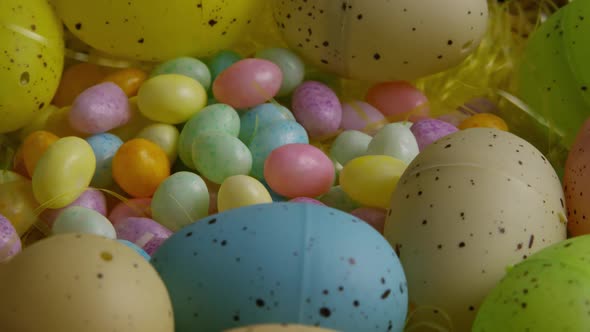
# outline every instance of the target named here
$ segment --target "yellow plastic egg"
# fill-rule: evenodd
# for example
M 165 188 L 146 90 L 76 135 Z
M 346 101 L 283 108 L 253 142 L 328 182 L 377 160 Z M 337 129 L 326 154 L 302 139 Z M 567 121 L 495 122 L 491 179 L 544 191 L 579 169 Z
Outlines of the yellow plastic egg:
M 11 171 L 0 171 L 1 176 L 0 179 L 0 213 L 8 219 L 15 228 L 20 237 L 38 220 L 35 210 L 38 206 L 38 204 L 34 197 L 32 189 L 32 185 L 30 180 Z
M 150 263 L 132 249 L 116 241 L 94 235 L 67 234 L 54 236 L 40 241 L 27 248 L 6 265 L 0 265 L 0 292 L 5 300 L 0 301 L 0 330 L 29 332 L 36 331 L 50 332 L 81 331 L 174 332 L 174 323 L 171 303 L 166 287 Z
M 10 132 L 22 128 L 39 112 L 49 105 L 58 86 L 63 66 L 64 57 L 63 38 L 63 31 L 61 23 L 46 0 L 1 0 L 0 5 L 0 78 L 1 85 L 0 92 L 0 133 Z
M 96 163 L 96 159 L 93 151 L 90 145 L 83 139 L 76 137 L 66 137 L 60 139 L 52 144 L 38 161 L 32 178 L 33 190 L 36 200 L 45 207 L 54 209 L 64 207 L 76 200 L 89 185 L 94 174 Z
M 228 178 L 221 184 L 217 196 L 218 211 L 221 212 L 232 209 L 252 205 L 268 203 L 272 203 L 272 197 L 264 185 L 253 177 L 242 175 L 236 175 Z
M 369 207 L 389 208 L 391 196 L 397 185 L 399 179 L 405 170 L 407 166 L 404 162 L 395 158 L 384 155 L 369 155 L 356 158 L 350 161 L 345 165 L 340 174 L 340 184 L 345 193 L 355 201 Z
M 90 1 L 68 0 L 53 0 L 59 15 L 68 27 L 76 36 L 96 49 L 117 56 L 140 60 L 157 61 L 187 55 L 202 57 L 211 55 L 220 50 L 228 48 L 246 32 L 248 26 L 257 24 L 258 16 L 263 0 L 203 0 L 199 1 L 189 0 L 164 1 L 158 0 L 126 1 L 98 0 Z

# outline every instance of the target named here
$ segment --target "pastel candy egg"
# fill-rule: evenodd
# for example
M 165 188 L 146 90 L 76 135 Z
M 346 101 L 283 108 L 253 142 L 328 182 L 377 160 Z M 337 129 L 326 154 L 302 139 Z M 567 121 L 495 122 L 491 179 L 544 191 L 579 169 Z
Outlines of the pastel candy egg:
M 294 53 L 288 49 L 284 48 L 268 48 L 260 51 L 256 53 L 256 57 L 259 58 L 268 60 L 276 64 L 280 68 L 283 75 L 283 79 L 280 90 L 277 95 L 280 96 L 287 96 L 303 81 L 305 72 L 305 66 L 302 60 Z
M 395 122 L 407 120 L 414 122 L 421 118 L 427 117 L 429 114 L 428 100 L 424 93 L 408 82 L 402 81 L 396 81 L 392 82 L 385 82 L 377 84 L 370 88 L 366 96 L 366 101 L 377 109 L 391 122 Z
M 211 74 L 208 67 L 201 61 L 195 58 L 187 57 L 178 57 L 180 58 L 175 58 L 162 63 L 155 68 L 153 70 L 150 75 L 152 77 L 164 74 L 180 74 L 194 79 L 200 83 L 205 90 L 209 90 L 211 83 Z
M 240 129 L 239 138 L 247 144 L 250 142 L 257 132 L 277 121 L 286 120 L 295 120 L 293 114 L 285 107 L 281 105 L 272 103 L 267 103 L 256 106 L 240 116 Z
M 311 145 L 305 144 L 289 144 L 279 147 L 271 152 L 265 162 L 264 167 L 264 177 L 272 189 L 281 195 L 292 198 L 301 196 L 306 197 L 317 197 L 327 192 L 331 187 L 334 180 L 335 172 L 332 161 L 319 149 Z
M 21 251 L 21 242 L 20 238 L 15 229 L 11 223 L 7 218 L 0 214 L 0 263 L 6 262 Z
M 118 223 L 115 227 L 117 238 L 127 240 L 134 243 L 144 250 L 148 255 L 152 255 L 173 232 L 153 220 L 148 218 L 130 217 Z
M 155 143 L 163 149 L 171 163 L 175 161 L 177 157 L 177 148 L 178 144 L 179 132 L 177 128 L 169 124 L 153 124 L 146 127 L 138 133 L 137 138 L 143 138 Z
M 342 117 L 342 108 L 337 96 L 330 88 L 322 83 L 314 81 L 307 81 L 298 86 L 294 92 L 292 98 L 292 107 L 293 113 L 298 122 L 302 124 L 312 138 L 323 138 L 334 134 L 340 128 Z
M 294 121 L 278 121 L 265 128 L 264 128 L 257 132 L 248 146 L 252 154 L 253 161 L 251 173 L 256 178 L 261 179 L 264 175 L 263 170 L 265 161 L 268 156 L 274 149 L 287 144 L 300 143 L 307 144 L 309 143 L 309 139 L 305 130 L 300 124 Z
M 73 233 L 94 234 L 112 239 L 116 239 L 116 234 L 115 229 L 109 220 L 105 216 L 94 210 L 80 206 L 72 206 L 62 211 L 55 220 L 52 229 L 54 235 L 60 234 Z
M 354 201 L 342 188 L 341 185 L 333 187 L 325 194 L 318 199 L 327 206 L 346 212 L 349 212 L 355 209 L 360 207 L 359 203 Z
M 153 219 L 157 221 L 164 226 L 174 231 L 178 230 L 182 227 L 208 215 L 210 196 L 206 184 L 199 175 L 189 172 L 186 171 L 175 173 L 166 179 L 158 188 L 154 194 L 151 205 Z
M 493 128 L 505 131 L 508 131 L 508 126 L 504 120 L 498 116 L 494 114 L 488 113 L 479 113 L 473 115 L 466 119 L 461 122 L 458 127 L 462 130 L 470 128 Z
M 199 111 L 204 108 L 207 102 L 207 97 L 206 92 L 202 85 L 197 81 L 187 76 L 176 74 L 163 74 L 148 79 L 139 89 L 137 102 L 140 112 L 147 118 L 157 122 L 172 124 L 178 124 L 186 121 Z
M 117 136 L 107 133 L 102 133 L 87 138 L 86 140 L 90 145 L 96 157 L 96 169 L 91 182 L 91 185 L 99 188 L 108 188 L 113 184 L 112 171 L 112 160 L 118 150 L 123 143 L 123 141 Z
M 421 151 L 427 146 L 431 144 L 441 138 L 451 134 L 459 130 L 458 128 L 444 121 L 435 119 L 425 119 L 417 122 L 412 125 L 411 130 L 418 144 L 419 150 Z
M 93 134 L 105 132 L 123 125 L 127 123 L 131 116 L 127 95 L 119 86 L 111 82 L 106 82 L 94 86 L 81 93 L 75 100 L 69 112 L 69 120 L 72 128 L 84 133 Z
M 90 183 L 94 173 L 96 165 L 96 159 L 91 147 L 85 140 L 75 137 L 66 137 L 58 140 L 49 147 L 37 163 L 32 179 L 32 186 L 35 197 L 38 202 L 48 208 L 59 208 L 64 207 L 76 200 L 87 188 Z
M 283 79 L 283 75 L 280 68 L 275 64 L 267 60 L 259 59 L 244 59 L 233 64 L 218 75 L 213 84 L 213 93 L 216 99 L 221 102 L 232 106 L 238 109 L 249 108 L 265 102 L 276 96 L 279 91 Z
M 23 157 L 26 169 L 29 175 L 33 174 L 38 161 L 46 150 L 55 142 L 60 138 L 52 133 L 45 131 L 41 130 L 33 132 L 26 137 L 22 144 L 22 149 Z
M 106 76 L 103 80 L 103 82 L 111 82 L 117 84 L 125 93 L 129 97 L 137 96 L 136 95 L 140 87 L 145 81 L 147 78 L 147 73 L 139 69 L 135 68 L 126 68 L 114 72 Z
M 121 202 L 114 207 L 111 211 L 108 217 L 112 224 L 116 226 L 116 225 L 124 220 L 129 217 L 141 217 L 152 218 L 151 204 L 152 200 L 151 198 L 134 198 L 129 200 Z
M 385 126 L 375 135 L 369 144 L 366 154 L 371 155 L 387 155 L 400 160 L 408 164 L 418 155 L 419 149 L 417 141 L 409 127 L 401 123 L 393 123 Z
M 297 198 L 293 198 L 288 202 L 297 203 L 303 203 L 321 205 L 325 205 L 325 204 L 318 200 L 312 198 L 306 197 L 295 197 Z
M 236 137 L 217 132 L 209 132 L 200 134 L 193 143 L 193 163 L 202 175 L 211 181 L 220 184 L 227 178 L 234 175 L 245 175 L 249 174 L 252 167 L 252 154 L 246 145 Z
M 354 216 L 366 222 L 374 228 L 380 233 L 383 234 L 384 230 L 385 221 L 387 213 L 386 209 L 362 207 L 349 212 Z
M 151 259 L 150 255 L 148 254 L 141 248 L 134 243 L 126 240 L 121 239 L 117 239 L 118 242 L 123 244 L 132 249 L 137 253 L 148 261 L 152 260 Z
M 242 59 L 242 58 L 239 54 L 233 51 L 229 50 L 224 50 L 215 54 L 207 63 L 211 73 L 212 80 L 215 80 L 219 74 L 232 65 Z
M 228 178 L 222 183 L 217 196 L 217 203 L 218 211 L 221 212 L 232 209 L 247 206 L 274 202 L 272 198 L 265 186 L 254 178 L 244 175 L 236 175 Z
M 342 119 L 340 127 L 345 130 L 356 130 L 371 134 L 375 133 L 388 122 L 384 115 L 368 103 L 360 101 L 350 101 L 342 104 Z
M 353 159 L 348 163 L 344 167 L 340 174 L 340 183 L 343 190 L 354 200 L 368 207 L 385 208 L 389 208 L 391 197 L 401 176 L 405 170 L 407 166 L 403 161 L 386 155 L 370 155 Z
M 46 210 L 42 213 L 41 218 L 50 226 L 52 226 L 54 222 L 61 212 L 65 211 L 64 210 L 73 206 L 79 206 L 94 210 L 104 216 L 106 216 L 107 212 L 107 205 L 106 198 L 102 191 L 92 188 L 88 188 L 73 202 L 67 206 L 63 208 L 59 209 L 50 209 Z
M 330 151 L 330 156 L 336 160 L 339 164 L 344 165 L 349 161 L 365 154 L 372 139 L 372 137 L 362 132 L 354 130 L 348 130 L 341 133 L 332 144 Z

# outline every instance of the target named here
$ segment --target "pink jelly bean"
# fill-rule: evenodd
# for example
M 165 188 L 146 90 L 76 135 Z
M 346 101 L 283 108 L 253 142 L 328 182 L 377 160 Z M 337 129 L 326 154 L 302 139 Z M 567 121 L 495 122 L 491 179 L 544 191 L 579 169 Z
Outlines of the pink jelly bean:
M 106 198 L 102 191 L 92 188 L 90 188 L 85 191 L 73 202 L 67 206 L 63 208 L 57 209 L 47 209 L 40 215 L 41 219 L 47 223 L 51 227 L 58 216 L 62 211 L 70 207 L 75 206 L 79 206 L 91 209 L 96 211 L 105 216 L 107 215 L 107 203 Z
M 439 139 L 446 136 L 458 131 L 458 128 L 444 121 L 435 119 L 426 119 L 414 123 L 410 128 L 415 137 L 419 147 L 420 152 L 427 146 L 433 143 Z
M 134 198 L 136 199 L 131 199 L 126 202 L 121 202 L 116 206 L 112 210 L 108 217 L 108 218 L 115 226 L 122 221 L 127 218 L 132 217 L 143 217 L 150 218 L 152 217 L 151 210 L 151 198 Z
M 5 262 L 20 252 L 22 248 L 20 238 L 17 233 L 15 229 L 9 220 L 2 215 L 0 215 L 0 263 Z
M 273 191 L 285 197 L 317 197 L 329 191 L 334 181 L 335 171 L 333 162 L 319 149 L 311 145 L 305 144 L 287 144 L 273 150 L 267 158 L 264 165 L 264 178 Z
M 312 198 L 306 197 L 297 197 L 290 200 L 289 201 L 289 202 L 296 203 L 303 203 L 319 205 L 325 206 L 325 204 L 318 200 Z
M 292 110 L 296 119 L 307 131 L 311 138 L 321 138 L 328 137 L 335 134 L 338 130 L 341 124 L 342 118 L 342 107 L 336 94 L 327 86 L 319 82 L 311 81 L 307 81 L 298 86 L 294 92 L 292 98 Z
M 387 211 L 384 209 L 376 208 L 362 207 L 354 210 L 350 213 L 360 219 L 364 221 L 370 225 L 377 230 L 381 235 L 384 231 L 384 227 Z
M 131 117 L 131 110 L 129 105 L 128 98 L 124 91 L 117 85 L 111 82 L 105 82 L 89 88 L 84 91 L 75 99 L 69 112 L 69 120 L 72 127 L 84 133 L 95 134 L 105 132 L 123 125 L 127 123 Z
M 135 244 L 141 248 L 151 256 L 161 245 L 165 240 L 171 236 L 173 232 L 150 218 L 132 217 L 124 219 L 115 226 L 115 229 L 117 233 L 117 239 L 126 240 Z
M 275 64 L 267 60 L 259 59 L 244 59 L 235 63 L 219 74 L 215 80 L 212 88 L 215 99 L 221 103 L 227 104 L 237 109 L 243 109 L 253 107 L 266 102 L 276 96 L 280 89 L 283 78 L 282 70 Z
M 380 83 L 370 88 L 367 94 L 366 99 L 369 103 L 385 115 L 390 122 L 397 122 L 407 120 L 411 122 L 415 122 L 421 119 L 428 117 L 429 113 L 428 101 L 424 93 L 408 82 L 402 81 L 395 81 Z
M 387 123 L 387 121 L 381 112 L 369 104 L 361 101 L 353 101 L 342 104 L 342 115 L 341 128 L 345 130 L 355 130 L 362 131 L 370 135 L 374 134 Z

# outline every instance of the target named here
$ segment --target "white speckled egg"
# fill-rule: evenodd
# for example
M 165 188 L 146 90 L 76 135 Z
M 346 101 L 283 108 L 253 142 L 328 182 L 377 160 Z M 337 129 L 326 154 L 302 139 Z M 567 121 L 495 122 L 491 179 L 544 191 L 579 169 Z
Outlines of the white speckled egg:
M 363 1 L 345 0 L 341 1 L 325 0 L 310 1 L 304 0 L 278 0 L 273 2 L 275 20 L 289 46 L 315 65 L 348 78 L 382 81 L 391 80 L 411 80 L 445 70 L 458 64 L 468 56 L 478 45 L 487 28 L 488 9 L 486 0 L 457 0 L 441 2 L 433 0 L 379 0 Z
M 396 249 L 408 278 L 410 300 L 418 308 L 437 308 L 439 314 L 447 313 L 457 331 L 469 331 L 477 311 L 485 296 L 505 274 L 506 268 L 521 261 L 539 250 L 566 238 L 566 222 L 563 193 L 557 175 L 545 157 L 529 143 L 510 133 L 494 129 L 474 128 L 454 133 L 430 145 L 414 159 L 400 180 L 392 197 L 391 206 L 386 222 L 384 235 Z M 412 324 L 423 324 L 424 321 L 413 319 Z

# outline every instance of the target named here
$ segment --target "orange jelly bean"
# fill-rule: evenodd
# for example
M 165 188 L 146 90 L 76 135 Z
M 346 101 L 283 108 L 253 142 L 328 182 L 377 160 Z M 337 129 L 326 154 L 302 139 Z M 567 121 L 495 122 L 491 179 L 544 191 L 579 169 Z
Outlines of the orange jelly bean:
M 64 71 L 58 88 L 52 103 L 58 107 L 62 107 L 71 105 L 77 96 L 86 89 L 99 83 L 103 80 L 108 73 L 107 69 L 91 63 L 79 63 L 71 66 Z
M 28 174 L 32 176 L 34 172 L 36 164 L 42 156 L 45 151 L 55 142 L 59 139 L 59 137 L 47 131 L 39 130 L 41 131 L 35 131 L 28 135 L 25 139 L 22 144 L 22 148 L 24 163 L 27 170 Z
M 462 130 L 470 128 L 493 128 L 505 131 L 508 131 L 508 126 L 505 121 L 501 118 L 493 114 L 489 113 L 478 113 L 462 121 L 458 128 Z
M 137 138 L 128 141 L 121 146 L 115 155 L 112 162 L 112 167 L 113 177 L 117 184 L 126 192 L 132 196 L 138 198 L 147 198 L 152 196 L 158 187 L 170 174 L 170 162 L 164 150 L 154 143 L 145 139 Z
M 110 74 L 103 79 L 103 82 L 112 82 L 116 84 L 125 92 L 128 97 L 132 97 L 136 95 L 140 87 L 147 78 L 148 77 L 147 73 L 139 69 L 133 68 L 121 69 L 123 70 L 116 71 Z
M 14 156 L 13 163 L 13 171 L 25 177 L 30 179 L 31 177 L 26 168 L 24 158 L 23 148 L 22 143 L 17 150 Z

